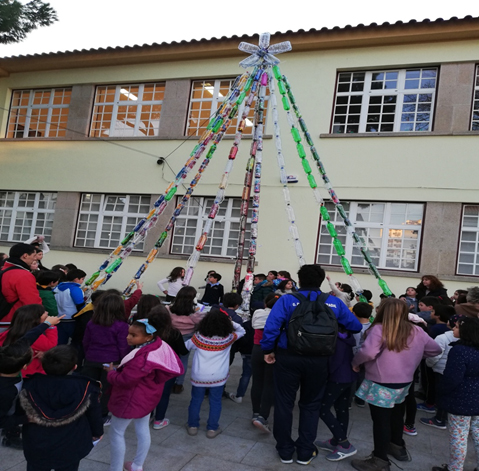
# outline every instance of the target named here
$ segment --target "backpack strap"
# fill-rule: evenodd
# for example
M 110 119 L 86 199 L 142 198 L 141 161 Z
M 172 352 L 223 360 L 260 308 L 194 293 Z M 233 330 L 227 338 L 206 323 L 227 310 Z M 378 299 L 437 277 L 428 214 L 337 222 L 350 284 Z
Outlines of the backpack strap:
M 320 301 L 325 304 L 327 299 L 330 297 L 329 293 L 321 292 L 321 294 L 316 298 Z

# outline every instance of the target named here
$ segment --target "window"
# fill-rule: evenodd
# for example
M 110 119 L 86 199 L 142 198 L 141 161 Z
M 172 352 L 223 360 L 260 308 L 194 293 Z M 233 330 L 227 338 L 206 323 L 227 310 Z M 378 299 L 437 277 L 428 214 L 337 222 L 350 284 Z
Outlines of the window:
M 471 130 L 475 131 L 479 131 L 479 66 L 476 66 L 476 72 L 474 92 L 474 97 L 472 115 Z
M 93 194 L 82 194 L 79 217 L 76 233 L 75 246 L 80 247 L 107 248 L 116 248 L 124 237 L 131 232 L 140 220 L 147 215 L 150 209 L 150 196 L 142 195 L 115 195 Z M 143 243 L 136 245 L 135 250 L 143 250 Z
M 199 80 L 193 81 L 191 93 L 186 135 L 202 135 L 206 128 L 211 118 L 220 106 L 229 92 L 231 86 L 236 79 L 233 78 L 229 79 L 207 80 Z M 238 116 L 241 117 L 244 107 L 245 100 L 238 110 L 237 117 L 233 119 L 225 135 L 236 135 L 238 123 Z M 243 133 L 244 135 L 253 134 L 254 105 L 253 103 L 247 118 Z M 268 96 L 265 96 L 265 109 L 264 116 L 266 120 Z
M 35 235 L 44 235 L 46 243 L 50 243 L 57 193 L 29 192 L 0 191 L 0 241 L 19 242 L 27 240 Z
M 54 89 L 34 90 L 17 90 L 13 92 L 6 137 L 9 138 L 20 138 L 43 137 L 56 138 L 65 136 L 71 95 L 71 88 L 58 88 Z
M 227 198 L 221 204 L 207 241 L 202 252 L 203 255 L 217 257 L 236 257 L 239 235 L 241 198 Z M 215 198 L 201 198 L 191 197 L 180 215 L 176 220 L 174 228 L 171 250 L 172 254 L 191 254 L 195 248 L 203 229 L 204 223 L 208 218 L 209 211 Z M 250 237 L 250 219 L 252 210 L 250 205 L 245 237 L 246 242 Z M 248 256 L 249 243 L 245 242 L 244 257 Z
M 419 257 L 419 253 L 424 205 L 416 203 L 408 203 L 354 202 L 347 203 L 343 202 L 343 206 L 357 233 L 365 242 L 374 264 L 380 268 L 403 270 L 417 270 Z M 345 255 L 353 266 L 367 266 L 360 252 L 359 248 L 354 245 L 351 237 L 346 237 L 346 231 L 341 218 L 337 212 L 332 202 L 327 202 L 326 206 L 330 214 L 331 220 L 345 249 Z M 321 221 L 317 264 L 339 265 L 340 261 L 332 244 L 332 239 L 327 230 L 325 221 Z
M 391 70 L 368 72 L 363 71 L 353 72 L 342 72 L 338 74 L 334 113 L 332 127 L 332 133 L 395 132 L 423 132 L 432 130 L 432 116 L 438 72 L 438 68 Z
M 124 137 L 157 136 L 159 131 L 161 109 L 165 91 L 165 83 L 150 83 L 146 84 L 98 86 L 96 90 L 91 128 L 90 137 Z
M 463 210 L 458 259 L 457 270 L 457 274 L 468 275 L 479 275 L 479 205 L 464 205 Z

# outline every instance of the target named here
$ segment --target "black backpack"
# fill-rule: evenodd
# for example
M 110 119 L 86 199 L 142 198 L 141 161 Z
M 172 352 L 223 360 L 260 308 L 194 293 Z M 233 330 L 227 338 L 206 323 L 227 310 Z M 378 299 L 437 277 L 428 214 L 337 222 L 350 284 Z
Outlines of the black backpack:
M 311 293 L 306 297 L 299 293 L 290 293 L 301 302 L 292 313 L 287 331 L 288 350 L 296 354 L 312 356 L 331 356 L 335 351 L 338 332 L 338 323 L 335 315 L 331 308 L 324 303 L 330 295 L 326 293 L 322 293 L 313 301 L 310 299 Z
M 2 285 L 1 281 L 5 273 L 11 270 L 17 269 L 21 269 L 22 268 L 16 266 L 12 266 L 2 270 L 0 270 L 0 320 L 7 316 L 9 313 L 14 304 L 18 301 L 18 299 L 11 303 L 7 302 L 7 301 L 2 292 Z

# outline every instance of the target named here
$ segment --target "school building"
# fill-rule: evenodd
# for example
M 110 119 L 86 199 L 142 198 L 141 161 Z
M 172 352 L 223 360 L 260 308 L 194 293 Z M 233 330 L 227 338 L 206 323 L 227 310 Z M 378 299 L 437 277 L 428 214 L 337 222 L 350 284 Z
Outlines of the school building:
M 422 274 L 438 275 L 450 292 L 479 283 L 479 181 L 476 174 L 479 142 L 479 17 L 459 19 L 414 21 L 271 34 L 271 44 L 290 40 L 293 51 L 279 55 L 281 72 L 286 75 L 329 177 L 359 235 L 363 236 L 383 277 L 397 296 L 418 283 Z M 183 167 L 197 141 L 234 80 L 243 70 L 237 64 L 248 56 L 237 48 L 241 41 L 257 44 L 258 36 L 237 37 L 75 51 L 0 58 L 0 251 L 35 234 L 45 234 L 52 250 L 45 258 L 45 266 L 73 262 L 89 273 L 93 273 L 121 239 L 136 225 Z M 233 123 L 156 259 L 144 276 L 145 292 L 159 293 L 156 283 L 176 266 L 184 266 L 199 237 L 223 173 L 238 122 Z M 267 100 L 257 258 L 257 272 L 286 269 L 295 274 L 298 265 L 289 228 L 277 164 L 271 109 Z M 285 113 L 279 112 L 287 174 L 298 178 L 289 186 L 306 262 L 319 262 L 334 280 L 347 282 L 298 157 Z M 241 198 L 246 164 L 252 138 L 252 124 L 249 120 L 217 219 L 191 284 L 198 287 L 210 268 L 222 274 L 226 289 L 230 289 L 237 246 Z M 154 245 L 177 205 L 173 199 L 144 243 L 126 261 L 107 286 L 123 289 Z M 373 291 L 376 303 L 380 291 L 345 231 L 331 203 L 326 202 L 349 260 L 362 286 Z M 186 184 L 195 176 L 197 167 L 189 173 Z M 175 198 L 181 198 L 185 190 L 180 188 Z M 324 199 L 328 202 L 328 191 L 321 189 Z M 320 175 L 314 168 L 313 174 L 320 183 Z

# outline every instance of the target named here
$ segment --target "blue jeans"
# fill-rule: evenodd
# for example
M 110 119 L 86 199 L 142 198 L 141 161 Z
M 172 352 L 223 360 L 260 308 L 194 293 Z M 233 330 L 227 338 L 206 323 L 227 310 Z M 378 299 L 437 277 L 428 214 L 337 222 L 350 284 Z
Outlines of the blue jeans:
M 58 339 L 58 345 L 64 345 L 68 344 L 69 341 L 73 334 L 75 327 L 75 322 L 70 320 L 66 321 L 62 321 L 57 325 Z
M 169 403 L 170 394 L 176 378 L 172 378 L 166 382 L 164 386 L 163 392 L 160 400 L 156 408 L 155 415 L 155 421 L 161 421 L 165 419 L 166 410 L 167 410 Z
M 175 384 L 179 385 L 183 385 L 186 374 L 188 367 L 188 363 L 190 352 L 189 352 L 185 355 L 178 356 L 182 364 L 184 369 L 184 373 L 176 378 L 175 380 Z M 185 343 L 192 338 L 193 334 L 194 333 L 189 333 L 191 334 L 185 334 L 182 336 Z
M 251 358 L 251 354 L 241 354 L 243 363 L 242 368 L 242 374 L 238 386 L 237 390 L 236 397 L 241 397 L 245 396 L 252 373 Z
M 207 430 L 217 430 L 219 427 L 219 420 L 222 408 L 222 402 L 223 386 L 212 387 L 208 388 L 202 387 L 192 386 L 192 396 L 188 411 L 188 427 L 199 427 L 201 406 L 205 395 L 206 389 L 209 389 L 209 401 L 210 409 L 207 424 Z

